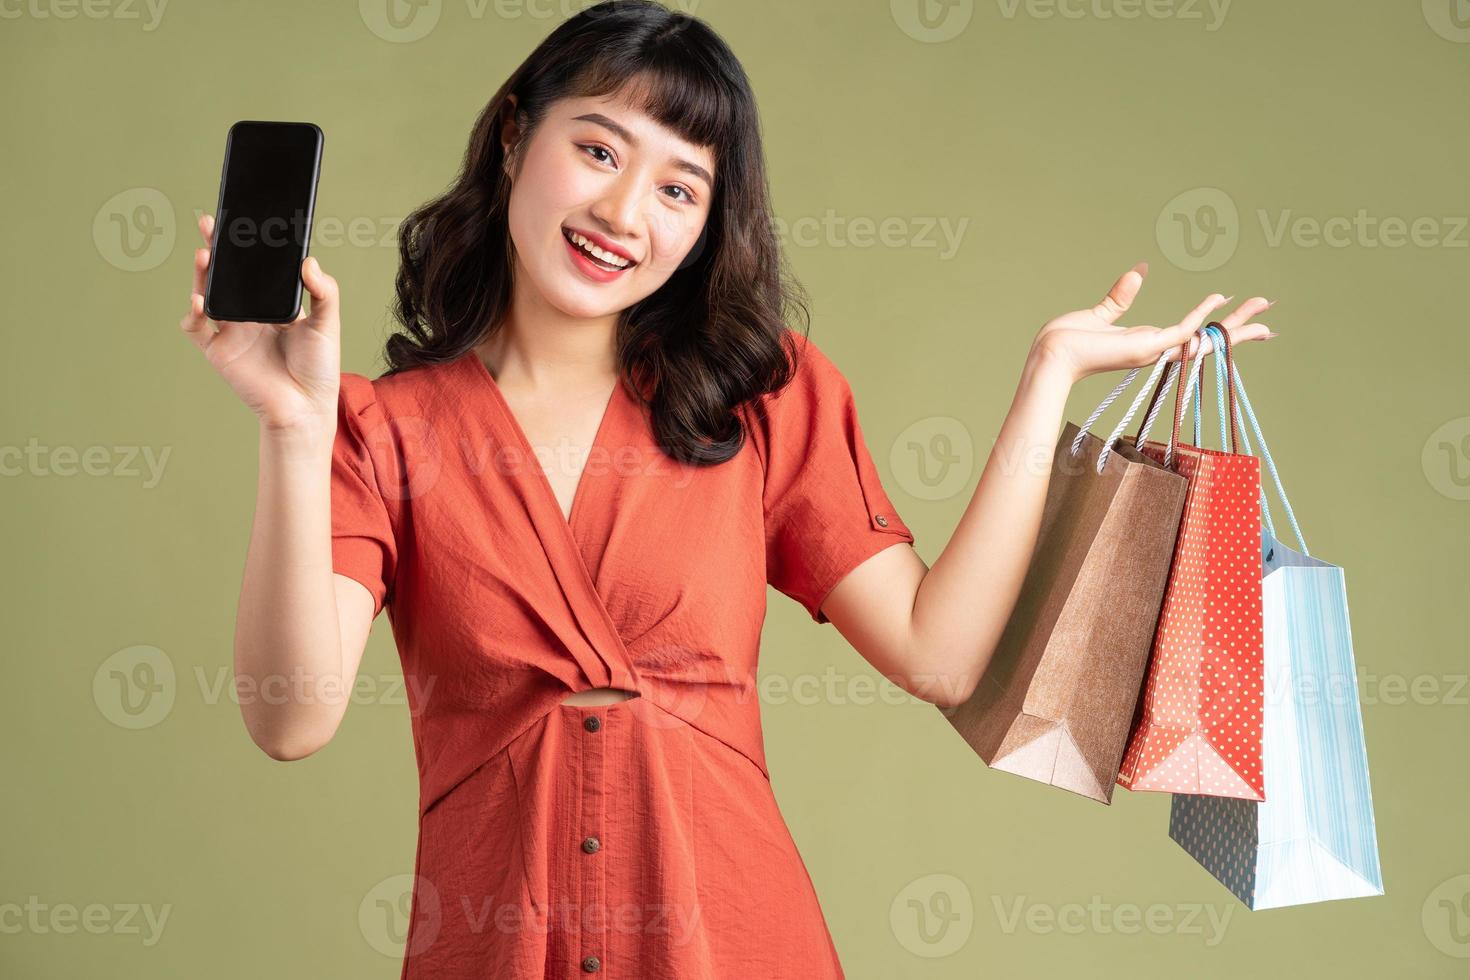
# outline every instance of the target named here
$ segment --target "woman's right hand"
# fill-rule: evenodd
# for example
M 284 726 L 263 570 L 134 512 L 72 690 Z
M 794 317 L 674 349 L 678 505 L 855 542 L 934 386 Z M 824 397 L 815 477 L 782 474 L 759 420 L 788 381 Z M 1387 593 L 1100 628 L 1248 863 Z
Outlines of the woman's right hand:
M 214 226 L 213 215 L 204 214 L 198 224 L 206 246 L 196 250 L 189 312 L 181 319 L 180 328 L 203 352 L 208 361 L 266 428 L 279 429 L 335 425 L 340 375 L 340 333 L 338 285 L 334 279 L 323 272 L 314 257 L 302 262 L 301 276 L 310 300 L 310 309 L 288 324 L 218 321 L 218 332 L 204 312 L 204 293 Z

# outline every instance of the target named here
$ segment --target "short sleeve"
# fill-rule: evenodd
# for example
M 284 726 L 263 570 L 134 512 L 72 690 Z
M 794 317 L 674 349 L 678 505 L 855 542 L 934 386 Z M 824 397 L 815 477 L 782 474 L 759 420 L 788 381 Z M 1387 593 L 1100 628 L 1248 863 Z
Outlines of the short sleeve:
M 915 539 L 886 494 L 860 428 L 854 397 L 848 382 L 831 361 L 809 341 L 793 334 L 797 365 L 790 383 L 780 391 L 761 397 L 754 424 L 757 444 L 764 455 L 765 479 L 763 495 L 768 584 L 802 604 L 817 623 L 830 622 L 820 607 L 831 591 L 850 572 L 874 554 L 894 544 Z
M 389 599 L 397 556 L 397 550 L 391 518 L 382 494 L 373 453 L 375 444 L 380 452 L 389 436 L 386 420 L 370 380 L 359 374 L 342 373 L 339 388 L 338 419 L 331 464 L 331 518 L 333 570 L 363 584 L 373 596 L 375 617 Z

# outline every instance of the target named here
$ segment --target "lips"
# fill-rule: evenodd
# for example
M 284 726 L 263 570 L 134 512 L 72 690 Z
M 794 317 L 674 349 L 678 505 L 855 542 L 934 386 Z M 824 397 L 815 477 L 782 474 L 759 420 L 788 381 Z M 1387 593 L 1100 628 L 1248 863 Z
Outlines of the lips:
M 624 249 L 595 233 L 576 228 L 564 226 L 560 229 L 570 247 L 590 262 L 594 263 L 598 268 L 610 271 L 627 271 L 639 263 Z M 626 260 L 626 266 L 614 266 L 606 264 L 588 252 L 571 238 L 573 233 L 587 240 L 600 249 Z

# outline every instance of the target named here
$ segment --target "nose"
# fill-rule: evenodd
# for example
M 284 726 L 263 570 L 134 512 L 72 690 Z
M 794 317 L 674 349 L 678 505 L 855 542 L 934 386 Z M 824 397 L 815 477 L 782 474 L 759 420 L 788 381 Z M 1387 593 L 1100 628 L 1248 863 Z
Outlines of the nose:
M 591 207 L 591 213 L 606 227 L 610 234 L 621 237 L 632 235 L 637 226 L 637 222 L 642 203 L 637 180 L 633 175 L 626 173 L 610 183 L 603 195 Z

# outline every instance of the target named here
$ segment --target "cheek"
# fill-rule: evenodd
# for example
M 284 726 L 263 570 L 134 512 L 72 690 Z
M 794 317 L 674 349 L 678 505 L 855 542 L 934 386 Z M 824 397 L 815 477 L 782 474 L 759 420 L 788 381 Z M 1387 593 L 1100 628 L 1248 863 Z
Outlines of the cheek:
M 566 215 L 577 211 L 595 189 L 595 175 L 573 157 L 563 153 L 545 152 L 538 147 L 524 161 L 520 176 L 512 188 L 511 214 L 513 223 L 517 223 L 521 231 L 534 235 L 544 232 L 553 235 Z
M 698 239 L 700 225 L 697 217 L 680 214 L 664 214 L 653 221 L 650 227 L 650 242 L 656 264 L 660 267 L 674 267 L 682 260 Z

